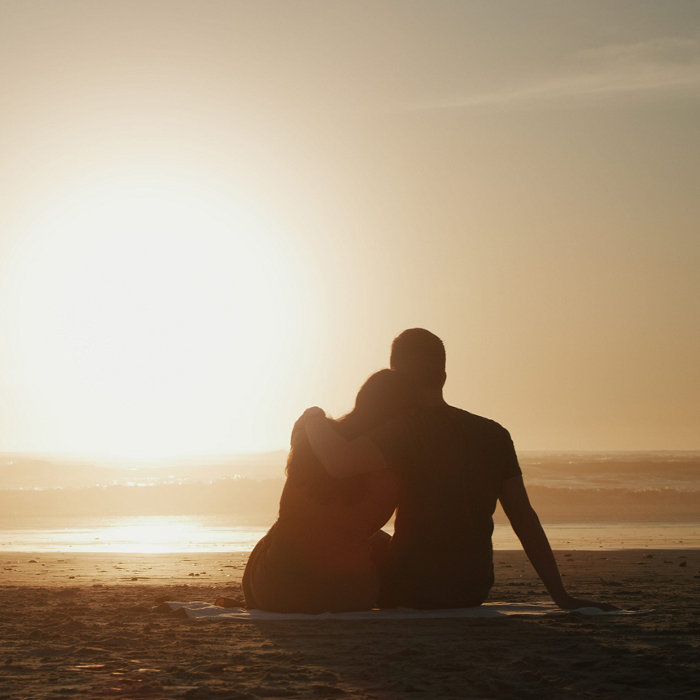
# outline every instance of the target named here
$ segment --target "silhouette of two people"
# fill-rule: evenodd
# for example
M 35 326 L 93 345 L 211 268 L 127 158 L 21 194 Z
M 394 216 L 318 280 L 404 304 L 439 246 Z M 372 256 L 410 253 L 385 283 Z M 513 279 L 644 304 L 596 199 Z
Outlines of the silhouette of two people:
M 493 514 L 499 500 L 525 551 L 553 600 L 563 609 L 612 606 L 570 596 L 564 588 L 552 550 L 527 495 L 515 450 L 508 431 L 496 422 L 448 405 L 443 398 L 446 360 L 443 341 L 423 328 L 404 330 L 391 344 L 390 368 L 374 373 L 359 390 L 353 410 L 341 419 L 332 420 L 318 407 L 307 409 L 294 426 L 277 521 L 252 552 L 244 573 L 243 584 L 247 607 L 280 612 L 333 612 L 397 606 L 423 609 L 472 607 L 484 602 L 494 581 L 492 548 Z M 397 509 L 393 537 L 380 529 Z

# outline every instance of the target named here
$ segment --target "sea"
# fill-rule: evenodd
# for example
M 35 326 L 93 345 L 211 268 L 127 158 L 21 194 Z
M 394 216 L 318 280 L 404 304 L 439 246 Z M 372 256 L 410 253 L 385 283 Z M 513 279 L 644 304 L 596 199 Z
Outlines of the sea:
M 51 553 L 133 553 L 250 552 L 267 530 L 267 526 L 238 526 L 230 516 L 152 516 L 116 516 L 101 518 L 77 516 L 57 517 L 0 518 L 0 552 Z M 700 523 L 656 522 L 616 522 L 554 523 L 544 525 L 551 546 L 557 550 L 645 549 L 685 549 L 700 548 Z M 496 550 L 520 549 L 519 542 L 509 525 L 497 523 L 494 528 L 493 545 Z M 390 525 L 383 528 L 390 533 L 394 530 Z
M 255 472 L 233 473 L 226 464 L 202 465 L 188 471 L 130 470 L 122 482 L 114 478 L 119 472 L 25 460 L 0 456 L 0 553 L 134 553 L 249 552 L 273 523 L 282 482 L 279 463 L 273 462 L 266 472 L 255 462 Z M 529 494 L 554 549 L 700 549 L 700 452 L 609 452 L 605 453 L 527 453 L 519 456 Z M 492 543 L 497 550 L 519 549 L 521 545 L 501 512 L 497 514 Z M 61 486 L 80 474 L 84 482 Z M 206 481 L 198 480 L 197 475 L 206 474 Z M 383 529 L 392 533 L 392 522 Z M 49 489 L 36 484 L 51 484 Z

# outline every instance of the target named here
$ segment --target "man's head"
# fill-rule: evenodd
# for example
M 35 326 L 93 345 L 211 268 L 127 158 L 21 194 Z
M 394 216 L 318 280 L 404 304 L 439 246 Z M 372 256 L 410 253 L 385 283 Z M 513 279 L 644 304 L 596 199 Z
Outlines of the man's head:
M 415 328 L 403 331 L 395 338 L 391 347 L 390 368 L 410 375 L 417 383 L 427 389 L 437 389 L 441 390 L 446 378 L 445 370 L 446 358 L 444 345 L 440 338 L 425 329 Z

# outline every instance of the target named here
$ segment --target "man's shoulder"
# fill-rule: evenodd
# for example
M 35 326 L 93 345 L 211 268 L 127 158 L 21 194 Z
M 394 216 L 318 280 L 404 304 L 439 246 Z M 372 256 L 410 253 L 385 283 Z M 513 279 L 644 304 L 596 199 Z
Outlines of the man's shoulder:
M 472 413 L 466 410 L 451 406 L 447 406 L 455 421 L 459 421 L 463 425 L 465 429 L 485 437 L 491 437 L 496 438 L 509 436 L 508 430 L 495 420 Z
M 453 409 L 463 427 L 462 433 L 467 439 L 467 443 L 471 454 L 494 464 L 497 472 L 502 480 L 521 473 L 511 436 L 508 430 L 495 420 L 474 414 L 462 409 Z

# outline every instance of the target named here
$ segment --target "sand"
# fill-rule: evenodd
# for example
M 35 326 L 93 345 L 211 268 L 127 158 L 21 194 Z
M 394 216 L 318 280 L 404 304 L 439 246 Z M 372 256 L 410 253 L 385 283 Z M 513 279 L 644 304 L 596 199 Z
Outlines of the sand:
M 193 621 L 165 611 L 157 604 L 166 600 L 213 600 L 222 595 L 239 598 L 241 577 L 246 555 L 0 555 L 0 698 L 82 697 L 293 698 L 621 698 L 700 697 L 700 550 L 625 550 L 556 553 L 570 592 L 598 597 L 628 609 L 649 610 L 638 615 L 594 618 L 570 614 L 548 617 L 512 617 L 499 619 L 327 621 Z M 516 602 L 547 601 L 546 594 L 521 552 L 499 552 L 495 556 L 497 582 L 490 599 Z

